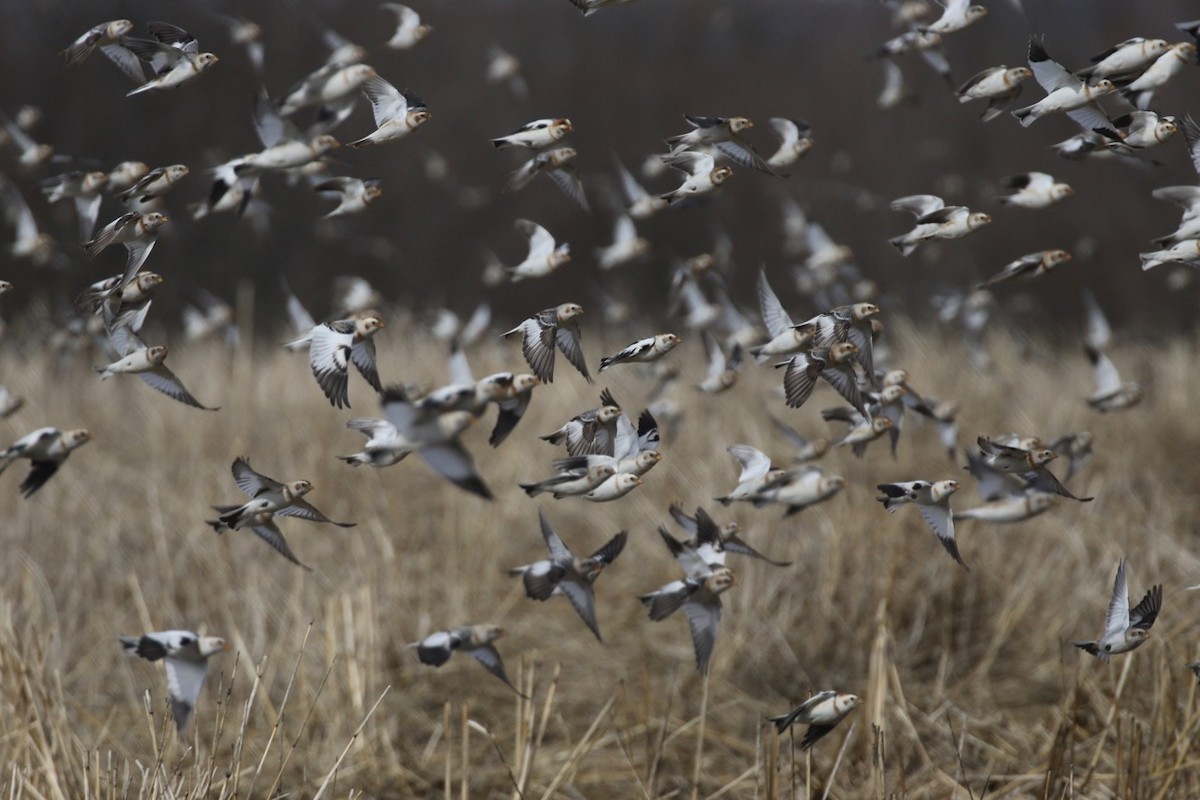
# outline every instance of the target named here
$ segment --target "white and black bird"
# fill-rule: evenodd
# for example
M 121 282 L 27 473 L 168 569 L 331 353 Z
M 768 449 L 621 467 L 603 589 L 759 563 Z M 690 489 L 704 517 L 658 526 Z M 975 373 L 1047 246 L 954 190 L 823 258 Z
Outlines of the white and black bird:
M 802 751 L 810 749 L 815 743 L 828 734 L 852 711 L 860 704 L 860 700 L 856 695 L 840 693 L 833 690 L 819 691 L 787 714 L 767 718 L 775 724 L 777 732 L 781 733 L 796 723 L 805 723 L 809 725 L 800 745 Z
M 420 641 L 408 646 L 416 648 L 420 662 L 437 668 L 446 663 L 454 652 L 461 651 L 472 657 L 491 673 L 516 692 L 521 694 L 511 682 L 506 674 L 501 657 L 493 642 L 506 633 L 503 627 L 493 624 L 479 624 L 462 626 L 432 633 Z
M 377 392 L 383 389 L 378 374 L 373 335 L 385 325 L 378 316 L 366 315 L 314 325 L 307 334 L 284 345 L 290 350 L 308 348 L 312 372 L 323 392 L 332 405 L 338 408 L 348 408 L 348 369 L 351 362 Z
M 31 432 L 0 452 L 0 474 L 19 458 L 30 459 L 32 469 L 19 487 L 23 497 L 29 498 L 43 486 L 57 471 L 74 450 L 92 440 L 92 435 L 86 429 L 75 429 L 64 432 L 50 426 Z
M 521 575 L 528 598 L 544 601 L 555 595 L 565 595 L 572 606 L 598 640 L 602 640 L 595 615 L 595 599 L 592 585 L 606 567 L 612 564 L 624 549 L 628 535 L 626 531 L 620 531 L 592 555 L 585 558 L 576 557 L 553 529 L 543 513 L 539 512 L 539 520 L 542 534 L 549 551 L 549 558 L 509 570 L 510 575 Z
M 125 653 L 131 656 L 135 655 L 147 660 L 164 662 L 171 710 L 178 733 L 182 736 L 208 672 L 208 660 L 213 656 L 228 649 L 225 640 L 217 637 L 200 636 L 193 632 L 181 630 L 158 631 L 135 636 L 118 636 L 119 640 Z
M 915 504 L 926 522 L 951 557 L 963 567 L 969 569 L 959 553 L 949 501 L 952 494 L 958 490 L 959 484 L 951 479 L 937 482 L 920 481 L 880 484 L 876 487 L 884 494 L 878 499 L 887 511 L 893 513 L 902 505 L 910 503 Z
M 1118 565 L 1111 598 L 1106 614 L 1104 631 L 1099 639 L 1090 641 L 1071 641 L 1073 645 L 1107 663 L 1112 655 L 1128 652 L 1142 645 L 1150 635 L 1150 630 L 1162 606 L 1162 585 L 1158 584 L 1151 587 L 1139 603 L 1131 609 L 1129 605 L 1127 578 L 1127 562 L 1122 558 Z
M 520 334 L 524 359 L 537 377 L 544 383 L 554 383 L 555 348 L 561 351 L 566 359 L 592 384 L 593 380 L 590 375 L 582 352 L 581 335 L 576 318 L 583 314 L 583 307 L 574 303 L 564 303 L 552 308 L 546 309 L 523 321 L 519 325 L 503 334 L 505 338 Z

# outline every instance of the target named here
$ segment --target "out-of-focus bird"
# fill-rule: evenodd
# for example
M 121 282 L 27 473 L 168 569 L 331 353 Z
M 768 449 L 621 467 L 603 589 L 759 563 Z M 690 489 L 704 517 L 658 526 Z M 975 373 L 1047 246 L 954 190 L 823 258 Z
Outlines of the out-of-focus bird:
M 650 194 L 636 179 L 614 154 L 614 162 L 620 179 L 622 191 L 627 205 L 626 210 L 630 217 L 638 220 L 648 218 L 669 206 L 669 199 Z
M 1006 496 L 971 509 L 953 511 L 952 520 L 967 520 L 971 519 L 994 523 L 1014 523 L 1023 521 L 1049 510 L 1056 502 L 1054 494 L 1038 491 L 1026 494 Z
M 570 247 L 568 243 L 557 244 L 555 239 L 544 227 L 526 219 L 518 219 L 515 224 L 518 230 L 528 238 L 528 251 L 523 261 L 515 266 L 505 268 L 510 280 L 515 283 L 527 279 L 545 277 L 570 261 Z
M 1084 349 L 1093 367 L 1096 386 L 1095 390 L 1087 399 L 1088 405 L 1102 412 L 1110 412 L 1130 408 L 1142 400 L 1144 393 L 1142 384 L 1135 381 L 1123 382 L 1115 365 L 1107 355 L 1085 341 Z
M 1122 558 L 1118 565 L 1111 598 L 1106 615 L 1104 631 L 1099 639 L 1091 641 L 1071 641 L 1073 645 L 1107 663 L 1111 656 L 1131 651 L 1142 645 L 1150 635 L 1150 630 L 1162 606 L 1162 584 L 1153 585 L 1136 607 L 1130 609 L 1129 605 L 1127 579 L 1127 562 Z
M 0 453 L 0 474 L 19 458 L 28 458 L 31 462 L 31 470 L 20 486 L 21 495 L 28 498 L 44 485 L 57 471 L 74 450 L 92 440 L 92 436 L 87 430 L 79 429 L 64 431 L 51 427 L 46 427 L 34 431 L 18 440 Z
M 757 559 L 778 567 L 789 567 L 792 562 L 776 561 L 762 554 L 739 537 L 740 526 L 734 521 L 719 526 L 702 507 L 697 507 L 694 517 L 686 514 L 678 502 L 673 502 L 669 508 L 669 512 L 675 522 L 687 532 L 691 538 L 683 543 L 687 547 L 695 550 L 708 563 L 718 563 L 723 566 L 726 554 L 734 554 Z
M 707 154 L 686 150 L 675 154 L 662 156 L 663 163 L 680 171 L 687 176 L 683 184 L 674 190 L 660 195 L 660 199 L 665 200 L 669 205 L 673 205 L 686 198 L 713 192 L 721 186 L 733 173 L 732 169 L 725 167 L 716 167 L 713 157 Z
M 39 185 L 48 202 L 52 204 L 68 198 L 74 202 L 81 240 L 91 239 L 103 196 L 102 192 L 108 181 L 107 173 L 96 171 L 90 172 L 74 171 L 42 180 Z
M 325 179 L 313 185 L 315 191 L 338 198 L 338 206 L 325 215 L 325 218 L 362 213 L 376 203 L 383 194 L 382 179 L 376 178 L 361 179 L 343 176 Z
M 445 663 L 455 651 L 461 651 L 471 656 L 515 692 L 520 693 L 507 677 L 500 655 L 493 643 L 506 632 L 503 627 L 493 624 L 462 626 L 430 634 L 419 642 L 409 645 L 416 648 L 421 663 L 438 667 Z
M 650 251 L 650 241 L 638 235 L 633 219 L 628 215 L 622 214 L 616 218 L 614 229 L 613 244 L 597 248 L 596 253 L 599 268 L 604 271 L 614 269 L 635 262 Z
M 125 36 L 133 30 L 133 23 L 125 18 L 111 21 L 99 23 L 77 38 L 74 42 L 61 52 L 68 66 L 79 64 L 86 60 L 96 48 L 117 43 L 121 37 Z
M 578 153 L 572 147 L 558 147 L 538 153 L 511 174 L 506 184 L 505 191 L 512 192 L 517 191 L 529 184 L 536 176 L 544 174 L 551 178 L 557 186 L 585 212 L 590 210 L 582 182 L 572 162 Z
M 704 346 L 708 367 L 705 379 L 695 387 L 708 394 L 717 394 L 732 388 L 738 381 L 743 352 L 740 344 L 735 343 L 728 357 L 718 342 L 706 331 L 701 331 L 701 341 Z
M 181 630 L 158 631 L 135 636 L 120 636 L 119 640 L 125 654 L 138 656 L 149 661 L 164 660 L 171 711 L 179 734 L 183 734 L 207 674 L 209 658 L 228 649 L 225 640 L 217 637 L 200 636 L 193 632 Z
M 677 541 L 661 528 L 659 532 L 670 551 L 684 570 L 685 578 L 667 584 L 656 591 L 638 598 L 648 610 L 651 621 L 661 621 L 681 608 L 687 616 L 695 653 L 697 668 L 702 674 L 707 674 L 721 617 L 722 607 L 720 595 L 735 584 L 733 571 L 719 564 L 708 564 L 697 550 Z
M 833 690 L 825 690 L 816 693 L 796 708 L 784 715 L 767 718 L 775 724 L 777 732 L 781 733 L 796 723 L 805 723 L 809 725 L 800 745 L 802 752 L 810 749 L 815 743 L 828 734 L 851 712 L 860 704 L 860 699 L 852 694 L 839 693 Z
M 403 50 L 412 48 L 434 30 L 432 26 L 421 22 L 419 14 L 408 6 L 395 3 L 384 3 L 380 7 L 395 14 L 397 18 L 397 27 L 391 38 L 386 42 L 386 46 L 392 49 Z
M 597 639 L 602 641 L 595 615 L 595 599 L 592 585 L 605 567 L 611 565 L 624 549 L 628 535 L 626 531 L 620 531 L 591 556 L 584 558 L 576 557 L 553 529 L 543 513 L 539 512 L 541 531 L 549 551 L 549 558 L 509 570 L 510 575 L 521 575 L 528 598 L 544 601 L 555 595 L 564 595 Z
M 1066 263 L 1072 260 L 1072 255 L 1067 251 L 1060 249 L 1050 249 L 1028 254 L 1008 263 L 1002 270 L 978 285 L 977 288 L 982 289 L 1016 278 L 1032 279 L 1046 274 L 1061 264 Z
M 811 127 L 805 121 L 772 116 L 768 121 L 780 139 L 780 146 L 765 162 L 774 171 L 785 169 L 797 162 L 811 150 L 814 144 Z
M 532 121 L 523 125 L 512 133 L 490 140 L 496 149 L 516 148 L 543 149 L 557 142 L 573 130 L 573 126 L 570 120 L 566 118 L 546 118 Z
M 760 269 L 758 279 L 758 292 L 763 322 L 771 338 L 767 342 L 747 349 L 760 363 L 771 357 L 789 355 L 798 352 L 812 343 L 814 330 L 813 326 L 796 325 L 779 300 L 769 283 L 764 269 Z
M 1026 67 L 1010 68 L 1004 65 L 984 69 L 972 77 L 955 92 L 962 104 L 977 99 L 986 99 L 988 104 L 981 117 L 985 123 L 1001 115 L 1010 102 L 1020 94 L 1023 82 L 1032 77 L 1032 71 Z
M 918 26 L 917 30 L 926 33 L 946 34 L 960 30 L 978 21 L 988 14 L 988 9 L 981 5 L 971 5 L 968 0 L 947 0 L 940 17 L 929 25 Z
M 1064 200 L 1073 194 L 1071 187 L 1065 183 L 1055 181 L 1051 175 L 1041 172 L 1031 172 L 1008 178 L 1004 184 L 1006 188 L 1013 190 L 1010 194 L 998 198 L 998 202 L 1005 205 L 1011 205 L 1029 209 L 1039 209 L 1048 207 Z

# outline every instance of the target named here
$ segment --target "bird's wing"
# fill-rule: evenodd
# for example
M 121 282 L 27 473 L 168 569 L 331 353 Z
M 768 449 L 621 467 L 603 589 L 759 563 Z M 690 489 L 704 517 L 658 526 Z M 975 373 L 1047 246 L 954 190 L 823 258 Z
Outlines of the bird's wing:
M 948 505 L 927 505 L 921 504 L 917 506 L 921 514 L 951 557 L 966 569 L 967 567 L 959 552 L 956 540 L 952 516 Z
M 196 662 L 168 656 L 165 663 L 171 709 L 178 730 L 182 731 L 185 727 L 190 713 L 193 708 L 206 676 L 207 668 L 207 661 Z
M 393 119 L 403 118 L 407 112 L 408 104 L 405 96 L 387 81 L 376 75 L 366 80 L 361 88 L 371 103 L 376 126 L 378 127 Z
M 250 497 L 254 497 L 263 492 L 282 488 L 282 484 L 275 480 L 259 473 L 252 469 L 247 459 L 239 456 L 233 463 L 231 468 L 235 484 Z
M 430 467 L 460 488 L 491 501 L 493 495 L 477 472 L 471 456 L 459 441 L 452 441 L 428 445 L 419 449 L 418 453 Z
M 189 392 L 171 370 L 161 364 L 151 370 L 137 373 L 139 378 L 145 383 L 156 390 L 186 405 L 205 410 L 220 410 L 217 408 L 204 406 Z
M 542 534 L 549 550 L 551 560 L 564 559 L 572 559 L 573 555 L 550 525 L 543 512 L 539 510 L 539 520 Z
M 709 663 L 715 642 L 721 617 L 721 603 L 719 597 L 715 597 L 705 603 L 691 598 L 683 604 L 683 609 L 687 617 L 694 646 L 698 670 L 702 673 L 707 674 Z
M 1112 597 L 1107 610 L 1105 624 L 1105 637 L 1115 633 L 1121 633 L 1130 627 L 1130 614 L 1128 601 L 1127 572 L 1126 562 L 1123 558 L 1119 563 L 1114 582 Z

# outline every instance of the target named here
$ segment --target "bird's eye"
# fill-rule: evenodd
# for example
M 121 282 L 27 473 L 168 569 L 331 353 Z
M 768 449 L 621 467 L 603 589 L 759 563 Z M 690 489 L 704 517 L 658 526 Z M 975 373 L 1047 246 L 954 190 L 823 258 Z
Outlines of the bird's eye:
M 183 637 L 180 641 L 181 646 L 185 647 L 190 645 L 194 641 L 189 637 Z

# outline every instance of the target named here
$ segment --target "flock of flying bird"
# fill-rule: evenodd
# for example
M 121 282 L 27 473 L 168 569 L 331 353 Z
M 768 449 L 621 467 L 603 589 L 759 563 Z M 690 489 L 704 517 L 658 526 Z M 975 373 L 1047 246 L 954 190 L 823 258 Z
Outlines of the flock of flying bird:
M 672 285 L 674 315 L 703 342 L 710 369 L 699 390 L 712 394 L 732 389 L 748 362 L 780 369 L 782 404 L 795 410 L 807 404 L 819 384 L 830 385 L 847 405 L 821 411 L 823 419 L 847 426 L 837 441 L 807 439 L 776 418 L 779 433 L 795 446 L 794 463 L 782 466 L 748 443 L 727 447 L 741 469 L 736 484 L 716 500 L 782 507 L 786 516 L 828 500 L 848 484 L 813 463 L 833 448 L 847 446 L 861 458 L 871 443 L 887 436 L 893 455 L 906 420 L 928 419 L 952 461 L 958 457 L 957 405 L 918 390 L 907 370 L 884 368 L 881 315 L 845 248 L 795 206 L 788 209 L 786 254 L 800 259 L 795 282 L 824 312 L 798 322 L 786 311 L 762 269 L 756 278 L 762 328 L 736 309 L 711 255 L 679 261 Z M 389 467 L 415 453 L 438 473 L 478 498 L 493 498 L 460 436 L 494 404 L 499 411 L 488 443 L 500 447 L 527 414 L 535 388 L 553 383 L 558 352 L 589 384 L 595 381 L 583 352 L 580 303 L 568 302 L 530 315 L 502 336 L 519 346 L 530 371 L 473 376 L 464 351 L 491 325 L 485 306 L 467 326 L 449 321 L 451 383 L 440 386 L 384 385 L 376 365 L 376 336 L 386 325 L 370 287 L 354 286 L 336 319 L 318 323 L 288 291 L 288 308 L 296 336 L 284 346 L 308 353 L 312 375 L 333 408 L 349 408 L 349 372 L 355 368 L 380 398 L 383 418 L 353 418 L 346 425 L 368 437 L 360 452 L 338 457 L 351 466 Z M 329 175 L 325 156 L 340 145 L 330 132 L 350 116 L 361 93 L 371 104 L 376 128 L 349 146 L 380 145 L 406 137 L 433 118 L 424 101 L 398 89 L 365 64 L 364 49 L 332 35 L 329 59 L 278 99 L 260 90 L 252 116 L 263 147 L 212 168 L 209 192 L 191 214 L 247 213 L 266 175 L 305 176 L 317 190 L 338 194 L 333 216 L 367 213 L 382 191 L 379 180 Z M 1141 158 L 1182 131 L 1200 173 L 1200 125 L 1152 111 L 1153 93 L 1195 57 L 1196 44 L 1137 37 L 1120 43 L 1075 72 L 1054 61 L 1037 39 L 1029 41 L 1027 67 L 985 69 L 956 91 L 960 101 L 986 100 L 985 121 L 998 118 L 1032 77 L 1047 96 L 1012 113 L 1024 127 L 1051 113 L 1066 113 L 1084 130 L 1055 148 L 1066 158 Z M 107 172 L 69 172 L 40 181 L 49 202 L 74 201 L 86 257 L 122 244 L 127 258 L 123 272 L 81 288 L 75 310 L 100 319 L 113 359 L 96 370 L 101 380 L 131 374 L 178 402 L 207 411 L 165 364 L 167 347 L 148 345 L 139 335 L 163 276 L 143 270 L 166 223 L 162 197 L 190 173 L 187 166 L 123 163 Z M 584 411 L 540 438 L 566 450 L 548 477 L 519 485 L 528 494 L 610 503 L 635 490 L 662 459 L 660 422 L 668 433 L 680 413 L 668 396 L 679 375 L 669 356 L 684 338 L 670 332 L 649 333 L 597 363 L 596 373 L 634 363 L 656 382 L 653 401 L 637 417 L 604 388 L 598 407 Z M 955 521 L 1015 523 L 1046 512 L 1061 499 L 1089 502 L 1064 486 L 1092 456 L 1092 434 L 1071 432 L 1049 443 L 1024 435 L 978 436 L 967 465 L 984 502 L 973 509 L 951 509 L 958 480 L 901 480 L 877 485 L 886 512 L 914 505 L 951 559 L 968 569 L 955 536 Z M 674 167 L 683 181 L 672 190 L 653 195 L 617 160 L 625 205 L 616 219 L 614 243 L 596 254 L 602 271 L 635 263 L 650 250 L 635 223 L 673 208 L 713 201 L 738 167 L 782 178 L 814 147 L 810 125 L 782 117 L 770 119 L 780 146 L 764 158 L 751 141 L 748 118 L 686 115 L 687 132 L 666 137 L 666 151 L 647 160 L 647 178 Z M 655 622 L 684 610 L 699 670 L 707 675 L 722 613 L 721 595 L 737 583 L 727 555 L 751 557 L 785 568 L 744 542 L 735 523 L 719 523 L 701 506 L 691 516 L 677 503 L 668 510 L 687 538 L 658 531 L 685 576 L 639 598 Z M 66 65 L 77 69 L 98 50 L 137 84 L 128 94 L 174 90 L 198 80 L 220 61 L 183 28 L 163 22 L 146 23 L 147 37 L 135 36 L 133 22 L 120 19 L 95 25 L 64 50 Z M 234 483 L 250 500 L 216 507 L 215 532 L 249 529 L 301 568 L 278 523 L 282 517 L 351 527 L 328 518 L 305 499 L 313 486 L 306 480 L 279 481 L 258 472 L 241 456 L 232 465 Z M 539 510 L 547 557 L 512 569 L 534 601 L 564 596 L 598 640 L 594 583 L 622 553 L 629 534 L 622 530 L 587 558 L 575 554 Z M 544 174 L 585 212 L 592 206 L 564 139 L 574 130 L 569 118 L 535 119 L 490 144 L 524 154 L 504 190 L 518 192 Z M 127 652 L 166 663 L 171 707 L 181 733 L 203 685 L 209 658 L 226 647 L 223 639 L 170 630 L 119 639 Z M 948 78 L 942 39 L 986 17 L 987 8 L 950 0 L 936 19 L 925 0 L 886 0 L 903 32 L 882 47 L 894 78 L 894 58 L 914 51 Z M 1120 561 L 1102 636 L 1073 644 L 1104 660 L 1142 645 L 1162 606 L 1162 586 L 1154 586 L 1130 609 L 1126 562 Z M 989 215 L 922 194 L 896 199 L 891 208 L 915 215 L 916 225 L 889 241 L 906 257 L 928 240 L 960 238 L 991 222 Z M 1033 279 L 1072 259 L 1065 250 L 1047 250 L 1018 258 L 977 288 L 944 301 L 938 312 L 976 342 L 989 314 L 990 287 L 1015 278 Z M 19 458 L 33 463 L 20 491 L 31 497 L 92 434 L 42 427 L 0 452 L 0 473 Z M 505 631 L 496 624 L 473 624 L 436 631 L 413 645 L 421 662 L 439 667 L 457 651 L 469 654 L 511 687 L 495 642 Z M 1130 408 L 1142 399 L 1142 386 L 1124 381 L 1105 352 L 1112 333 L 1091 299 L 1086 352 L 1095 368 L 1096 389 L 1086 402 L 1103 413 Z M 1200 186 L 1174 186 L 1154 192 L 1185 207 L 1182 224 L 1142 257 L 1143 268 L 1174 262 L 1200 265 Z M 528 238 L 528 255 L 518 264 L 484 272 L 485 283 L 541 279 L 571 261 L 570 248 L 536 222 L 519 218 L 515 227 Z M 774 721 L 780 731 L 797 722 L 810 725 L 801 747 L 810 747 L 858 705 L 857 696 L 826 689 Z M 55 243 L 40 230 L 14 183 L 0 177 L 6 215 L 16 229 L 11 254 L 43 266 L 55 258 Z M 1040 210 L 1070 197 L 1072 189 L 1043 172 L 1013 178 L 1000 204 Z M 33 141 L 34 119 L 4 120 L 7 144 L 27 171 L 49 162 L 53 147 Z M 388 3 L 399 25 L 388 47 L 413 48 L 432 30 L 411 8 Z M 226 19 L 233 41 L 244 46 L 261 76 L 262 34 L 249 20 Z M 524 93 L 514 58 L 496 50 L 488 76 Z M 1096 100 L 1119 92 L 1134 109 L 1112 119 Z M 125 204 L 126 211 L 93 233 L 106 196 Z M 570 0 L 586 15 L 630 0 Z M 22 402 L 0 387 L 0 414 L 10 415 Z M 1059 458 L 1070 462 L 1061 480 L 1049 467 Z M 900 94 L 890 79 L 880 105 Z M 315 121 L 305 130 L 295 121 L 303 110 Z M 1200 22 L 1178 25 L 1196 37 Z

